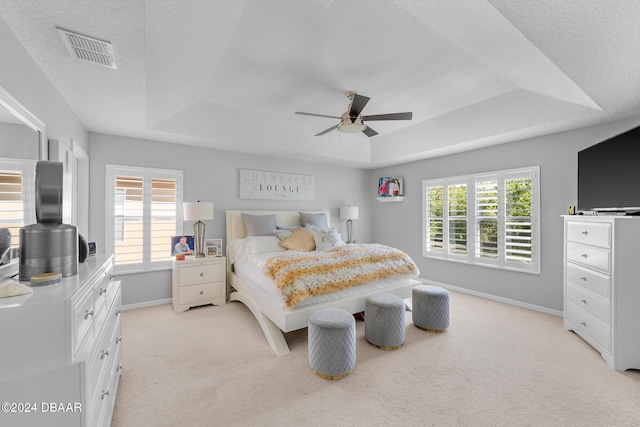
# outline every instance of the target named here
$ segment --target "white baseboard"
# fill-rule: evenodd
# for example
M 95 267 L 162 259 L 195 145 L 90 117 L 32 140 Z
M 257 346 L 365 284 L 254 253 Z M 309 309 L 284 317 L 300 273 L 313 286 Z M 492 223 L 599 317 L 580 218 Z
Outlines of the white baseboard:
M 167 298 L 167 299 L 156 300 L 152 301 L 148 301 L 140 303 L 130 304 L 124 305 L 120 308 L 123 310 L 127 310 L 147 307 L 165 304 L 169 304 L 173 303 L 171 298 Z
M 524 308 L 561 317 L 563 316 L 563 312 L 559 310 L 549 309 L 550 308 L 535 305 L 493 295 L 464 288 L 421 278 L 419 279 L 426 284 L 440 287 L 458 292 L 476 296 L 500 302 Z

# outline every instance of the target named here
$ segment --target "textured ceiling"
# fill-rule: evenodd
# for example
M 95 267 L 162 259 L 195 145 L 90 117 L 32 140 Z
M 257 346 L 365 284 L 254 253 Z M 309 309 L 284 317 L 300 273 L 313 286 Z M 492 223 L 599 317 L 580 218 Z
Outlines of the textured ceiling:
M 0 14 L 90 131 L 369 168 L 451 153 L 619 119 L 640 114 L 640 2 L 633 0 L 490 0 L 317 0 L 313 1 L 269 0 L 222 1 L 100 0 L 12 1 L 0 0 Z M 413 111 L 413 121 L 370 122 L 379 135 L 372 138 L 334 131 L 320 137 L 313 135 L 339 122 L 333 119 L 293 115 L 296 110 L 339 117 L 348 107 L 347 90 L 372 98 L 364 110 L 364 115 Z M 60 27 L 113 43 L 117 68 L 113 70 L 71 58 L 55 28 Z

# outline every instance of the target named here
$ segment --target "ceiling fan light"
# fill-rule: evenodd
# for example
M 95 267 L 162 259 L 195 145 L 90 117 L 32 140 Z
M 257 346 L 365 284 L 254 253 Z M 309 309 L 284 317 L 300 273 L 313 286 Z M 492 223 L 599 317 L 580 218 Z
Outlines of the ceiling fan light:
M 340 124 L 337 129 L 342 132 L 349 133 L 361 132 L 368 127 L 364 124 L 360 123 L 348 123 L 346 124 Z

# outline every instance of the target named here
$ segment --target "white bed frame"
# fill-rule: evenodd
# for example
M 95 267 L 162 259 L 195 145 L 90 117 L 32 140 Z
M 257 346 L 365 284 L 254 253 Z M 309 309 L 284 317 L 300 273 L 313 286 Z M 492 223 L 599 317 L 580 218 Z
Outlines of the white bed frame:
M 378 293 L 392 294 L 404 298 L 410 297 L 412 288 L 422 282 L 412 279 L 403 284 L 392 286 L 365 294 L 347 297 L 338 301 L 334 301 L 316 304 L 290 309 L 285 309 L 283 303 L 277 303 L 257 292 L 245 283 L 235 274 L 227 255 L 227 278 L 229 301 L 238 301 L 246 305 L 251 311 L 261 327 L 270 347 L 279 356 L 289 354 L 289 348 L 283 334 L 289 332 L 307 327 L 309 318 L 314 311 L 325 308 L 339 308 L 351 313 L 356 313 L 364 311 L 365 301 L 368 296 Z M 246 210 L 227 210 L 226 217 L 227 244 L 235 239 L 246 237 L 246 231 L 241 214 L 263 215 L 276 214 L 276 221 L 278 226 L 300 225 L 299 211 L 268 211 Z M 330 220 L 329 211 L 304 211 L 313 213 L 324 212 Z

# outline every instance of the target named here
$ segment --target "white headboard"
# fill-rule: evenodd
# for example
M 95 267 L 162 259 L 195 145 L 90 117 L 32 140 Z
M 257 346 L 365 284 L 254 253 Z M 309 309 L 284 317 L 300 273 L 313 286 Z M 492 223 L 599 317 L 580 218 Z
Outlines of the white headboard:
M 246 229 L 241 214 L 244 213 L 254 215 L 276 215 L 276 222 L 277 226 L 285 226 L 300 225 L 300 221 L 299 210 L 291 211 L 278 211 L 256 210 L 226 210 L 226 238 L 227 244 L 233 240 L 246 237 Z M 301 210 L 302 212 L 317 213 L 326 213 L 328 224 L 330 221 L 330 216 L 329 211 Z

